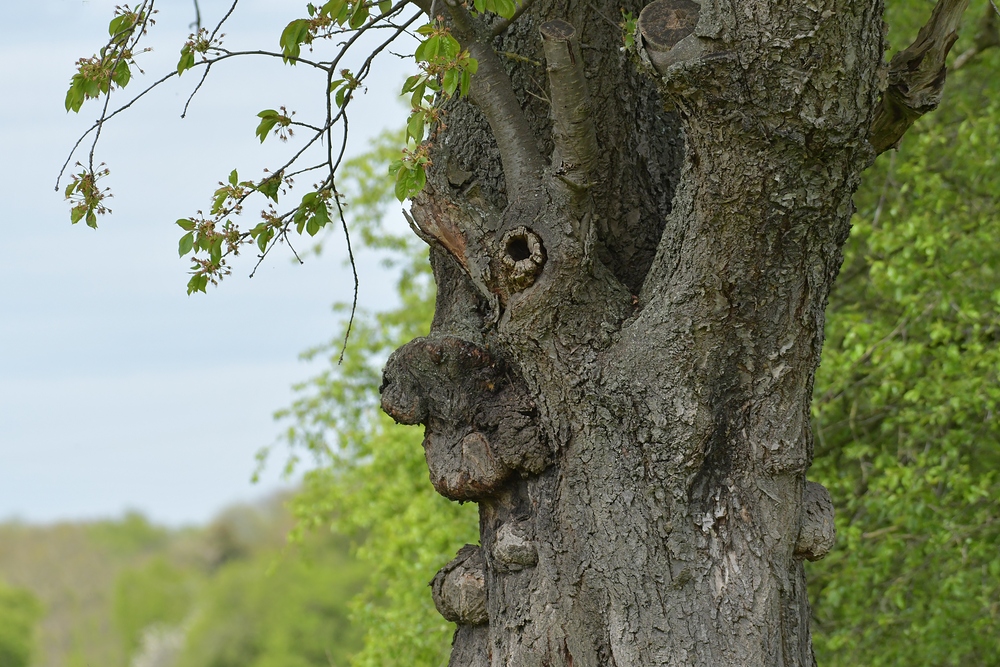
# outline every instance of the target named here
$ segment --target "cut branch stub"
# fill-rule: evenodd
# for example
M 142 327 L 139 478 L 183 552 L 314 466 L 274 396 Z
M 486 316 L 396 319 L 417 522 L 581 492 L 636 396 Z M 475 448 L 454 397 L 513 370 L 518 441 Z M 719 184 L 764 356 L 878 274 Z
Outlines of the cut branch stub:
M 682 60 L 690 59 L 700 51 L 700 45 L 695 41 L 685 39 L 692 35 L 697 24 L 700 12 L 700 5 L 692 0 L 655 0 L 641 11 L 637 24 L 646 51 L 654 67 L 662 73 L 671 65 Z
M 565 21 L 553 20 L 543 24 L 540 28 L 549 82 L 553 123 L 553 138 L 555 149 L 552 162 L 558 173 L 575 185 L 578 189 L 588 187 L 590 175 L 594 173 L 598 156 L 597 140 L 584 69 L 584 64 L 575 27 Z
M 456 557 L 437 573 L 431 583 L 433 600 L 438 611 L 446 620 L 465 625 L 482 625 L 488 622 L 485 579 L 485 560 L 479 547 L 472 545 L 465 545 L 458 553 Z
M 523 226 L 519 226 L 505 233 L 502 239 L 502 261 L 504 273 L 508 289 L 512 293 L 522 291 L 533 284 L 541 272 L 546 260 L 545 250 L 540 238 L 537 234 Z
M 835 544 L 836 537 L 833 502 L 828 490 L 821 484 L 813 482 L 806 482 L 803 497 L 801 524 L 795 550 L 796 557 L 814 561 L 824 558 Z
M 939 0 L 927 24 L 923 26 L 913 44 L 893 57 L 889 66 L 888 85 L 876 110 L 869 141 L 878 154 L 896 146 L 904 134 L 919 117 L 935 109 L 939 104 L 947 73 L 945 60 L 957 38 L 961 18 L 968 5 L 968 0 Z

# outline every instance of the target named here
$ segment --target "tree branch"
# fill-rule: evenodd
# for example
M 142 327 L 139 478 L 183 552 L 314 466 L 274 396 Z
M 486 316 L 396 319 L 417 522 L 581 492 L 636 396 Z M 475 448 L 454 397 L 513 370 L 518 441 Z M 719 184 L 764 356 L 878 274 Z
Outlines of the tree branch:
M 552 162 L 559 174 L 575 185 L 577 190 L 585 189 L 596 166 L 598 154 L 597 140 L 577 32 L 571 24 L 561 20 L 554 20 L 543 24 L 540 29 L 548 73 L 553 123 L 553 138 L 555 146 Z
M 488 43 L 489 33 L 481 35 L 468 11 L 456 0 L 444 0 L 454 21 L 458 39 L 469 51 L 470 55 L 478 61 L 478 71 L 472 79 L 470 97 L 486 116 L 499 148 L 508 191 L 511 195 L 537 183 L 545 164 L 535 142 L 533 133 L 524 116 L 511 82 L 496 53 Z
M 920 30 L 916 39 L 908 48 L 896 54 L 889 64 L 889 83 L 877 108 L 870 133 L 869 141 L 878 154 L 896 146 L 909 127 L 921 116 L 935 109 L 939 104 L 947 73 L 945 60 L 957 37 L 961 18 L 968 5 L 968 0 L 939 0 L 927 24 Z

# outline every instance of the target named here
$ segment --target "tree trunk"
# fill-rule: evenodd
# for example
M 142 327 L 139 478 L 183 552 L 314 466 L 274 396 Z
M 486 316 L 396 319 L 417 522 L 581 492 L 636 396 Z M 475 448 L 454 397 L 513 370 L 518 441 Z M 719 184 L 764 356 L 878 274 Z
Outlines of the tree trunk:
M 451 664 L 467 666 L 813 665 L 802 559 L 822 557 L 833 543 L 832 506 L 826 490 L 805 480 L 812 454 L 809 412 L 814 371 L 819 362 L 827 297 L 839 267 L 860 172 L 875 155 L 867 137 L 884 82 L 882 2 L 656 1 L 639 18 L 638 54 L 622 51 L 620 2 L 538 0 L 496 40 L 463 9 L 443 1 L 455 32 L 480 63 L 471 98 L 449 105 L 445 128 L 435 137 L 428 185 L 411 207 L 415 230 L 431 244 L 439 300 L 431 334 L 396 351 L 384 371 L 383 408 L 399 422 L 426 424 L 425 450 L 433 484 L 449 498 L 479 502 L 482 546 L 468 546 L 436 576 L 432 590 L 441 613 L 459 624 Z M 643 6 L 625 2 L 635 16 Z

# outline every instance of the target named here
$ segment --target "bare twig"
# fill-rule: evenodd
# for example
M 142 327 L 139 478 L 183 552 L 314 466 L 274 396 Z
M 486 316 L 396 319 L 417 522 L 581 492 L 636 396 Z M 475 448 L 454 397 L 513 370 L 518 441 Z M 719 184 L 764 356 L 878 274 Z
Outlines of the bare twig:
M 196 16 L 195 21 L 189 24 L 189 28 L 193 28 L 196 32 L 200 32 L 202 27 L 201 20 L 201 16 L 199 4 L 198 0 L 194 0 L 194 5 Z
M 198 83 L 192 91 L 186 101 L 181 115 L 181 119 L 185 118 L 190 104 L 194 97 L 201 88 L 207 78 L 212 66 L 213 62 L 208 62 L 203 73 L 201 78 Z

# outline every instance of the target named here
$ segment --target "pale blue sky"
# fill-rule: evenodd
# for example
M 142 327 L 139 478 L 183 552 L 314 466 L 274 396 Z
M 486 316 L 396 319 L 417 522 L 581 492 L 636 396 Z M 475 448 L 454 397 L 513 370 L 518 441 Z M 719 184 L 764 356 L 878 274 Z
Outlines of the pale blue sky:
M 177 258 L 178 219 L 208 208 L 211 191 L 235 166 L 252 178 L 267 164 L 280 164 L 290 147 L 270 139 L 261 146 L 254 136 L 258 111 L 286 104 L 305 120 L 319 107 L 315 74 L 275 62 L 218 65 L 183 121 L 178 116 L 199 74 L 188 72 L 107 125 L 97 157 L 110 165 L 113 215 L 102 219 L 98 231 L 69 223 L 67 203 L 52 187 L 67 150 L 96 116 L 96 102 L 87 102 L 78 116 L 64 112 L 63 98 L 77 58 L 93 54 L 106 38 L 114 0 L 5 0 L 0 32 L 0 174 L 4 204 L 0 225 L 0 443 L 0 517 L 39 521 L 113 516 L 131 507 L 170 524 L 204 521 L 226 504 L 259 496 L 281 484 L 275 471 L 258 486 L 249 484 L 256 450 L 273 442 L 280 427 L 270 414 L 291 401 L 290 385 L 316 370 L 297 360 L 299 351 L 328 339 L 337 326 L 330 304 L 350 298 L 351 277 L 343 262 L 341 237 L 330 237 L 327 254 L 300 267 L 283 254 L 274 255 L 250 281 L 251 253 L 219 288 L 189 298 L 185 293 L 187 262 Z M 352 153 L 362 152 L 366 139 L 405 120 L 405 111 L 393 98 L 406 72 L 402 63 L 388 55 L 385 73 L 370 85 L 352 117 Z M 283 25 L 303 12 L 305 1 L 243 0 L 225 30 L 229 47 L 275 47 Z M 139 58 L 148 76 L 132 81 L 125 95 L 174 65 L 194 14 L 190 0 L 160 0 L 158 19 L 149 40 L 155 51 Z M 372 307 L 392 303 L 392 281 L 369 255 L 361 257 L 362 301 Z M 203 19 L 209 25 L 227 9 L 231 0 L 201 0 Z

